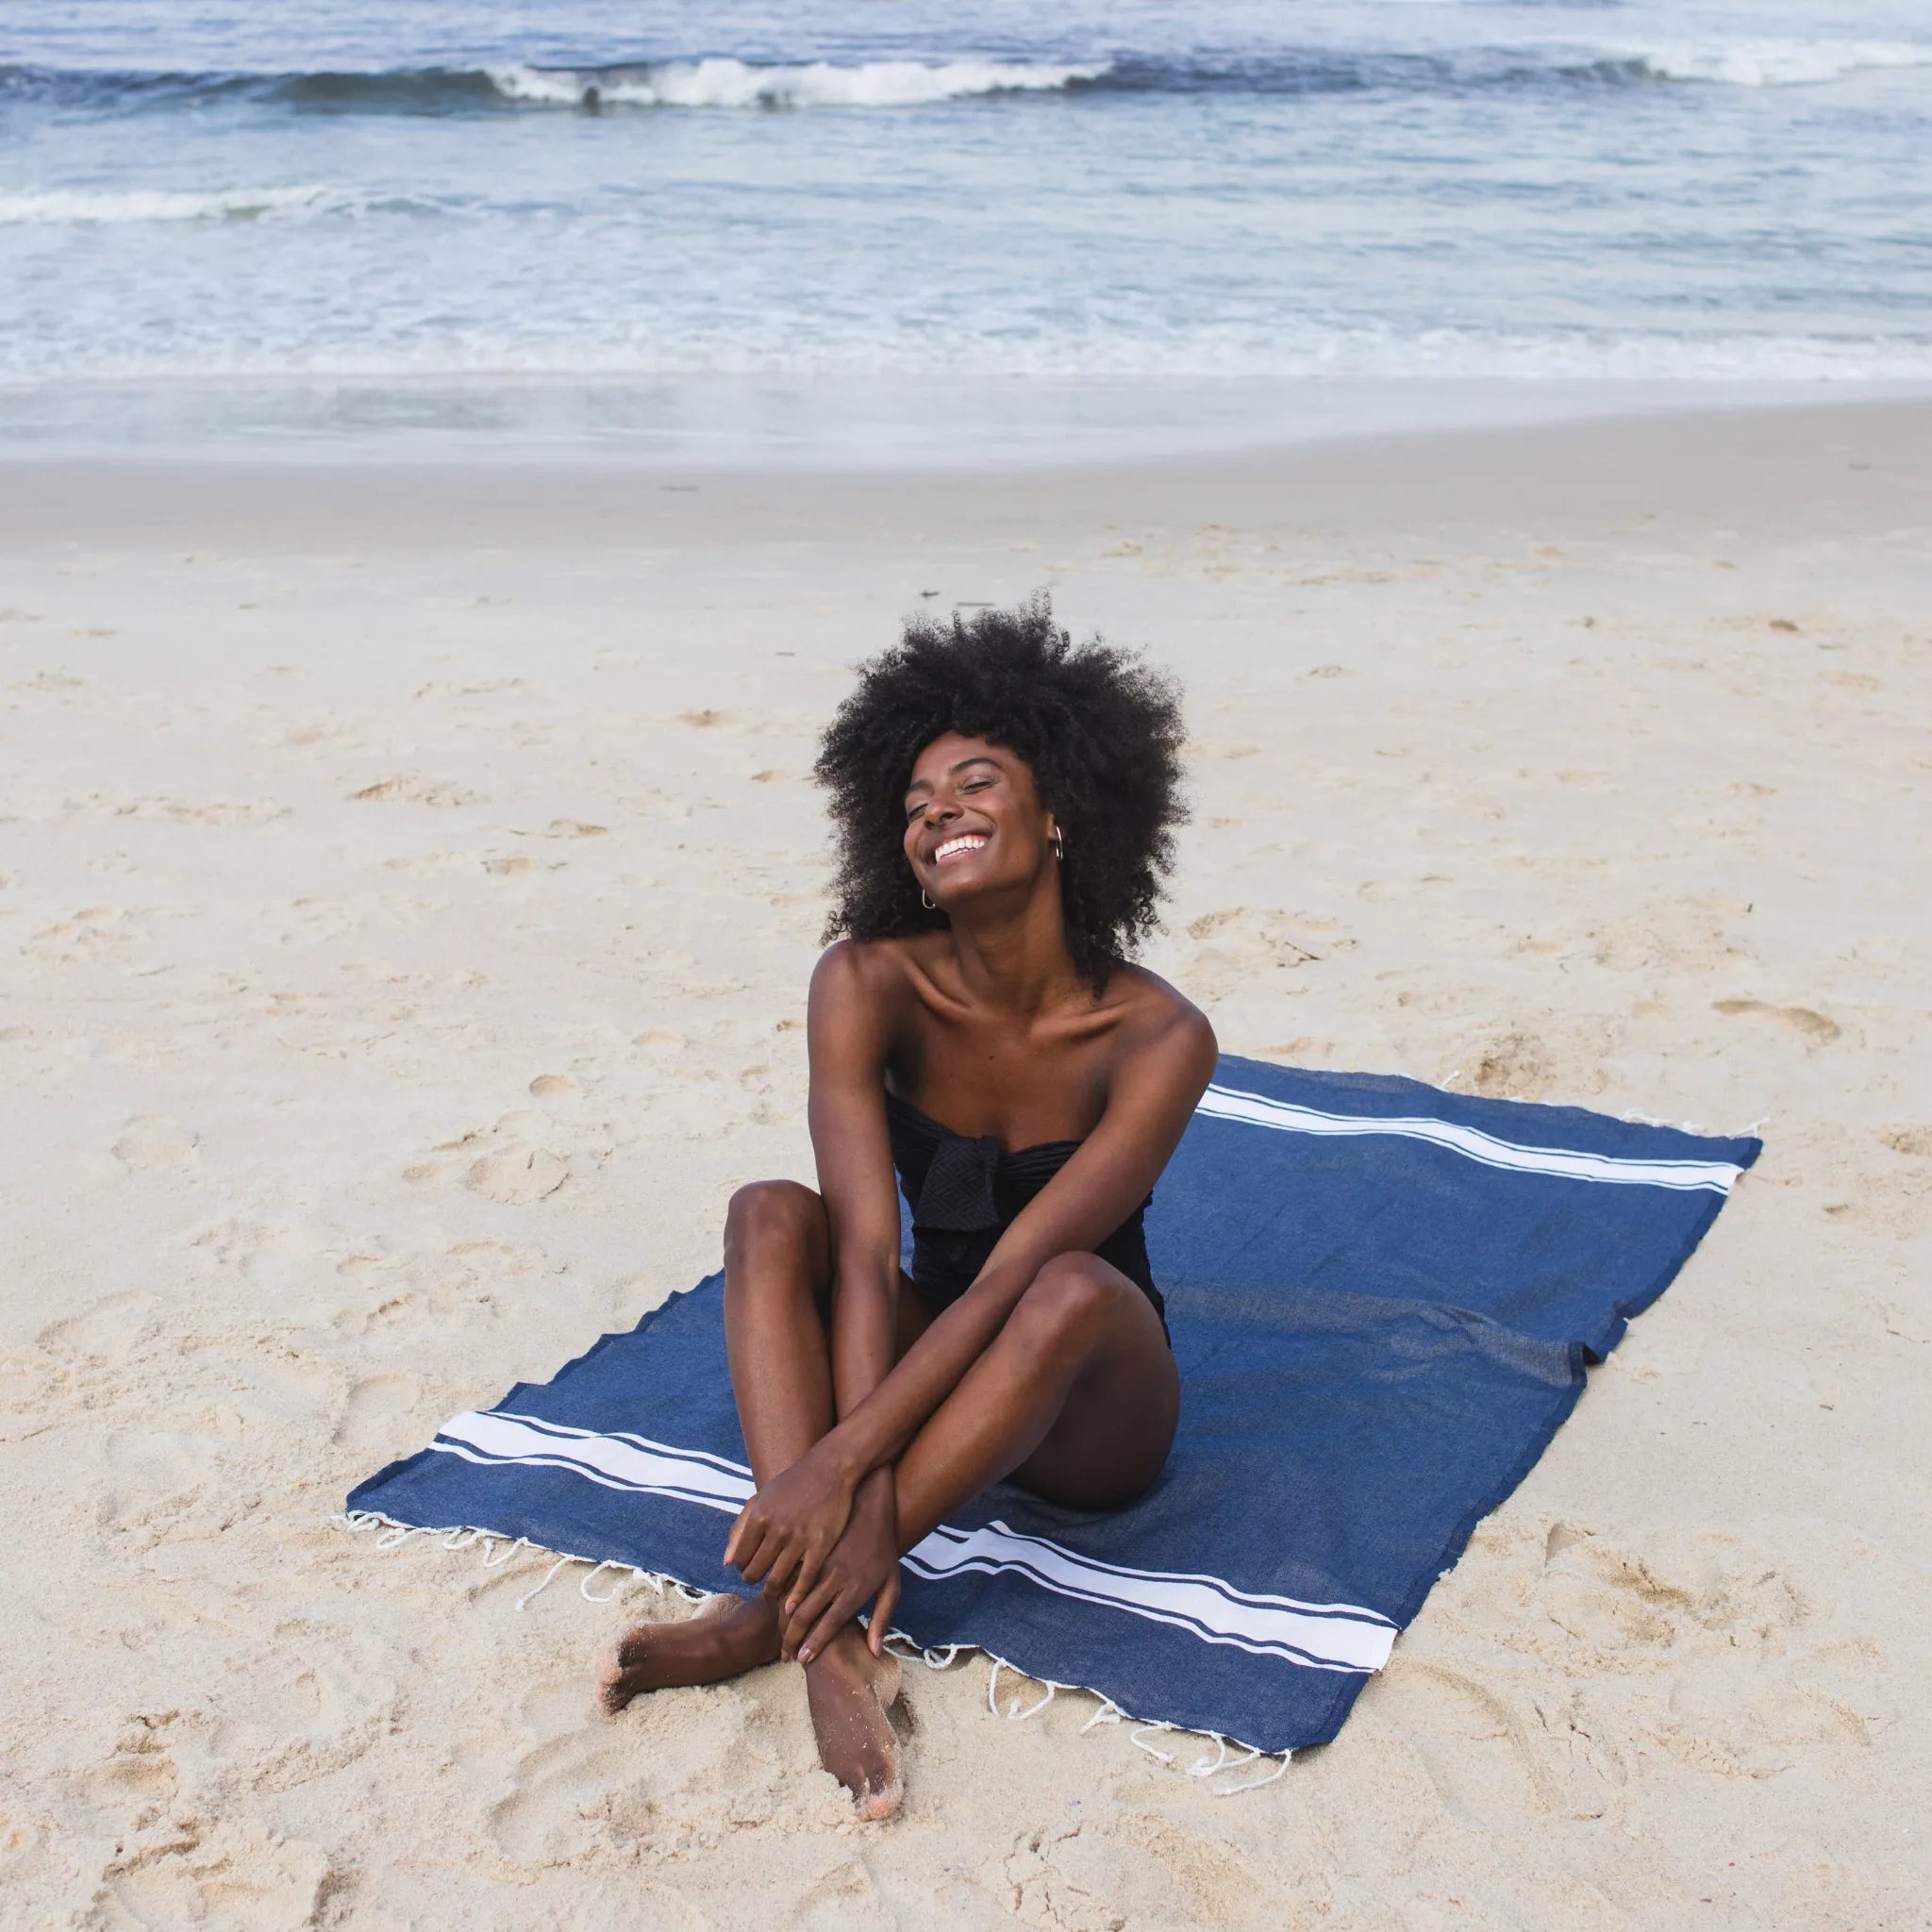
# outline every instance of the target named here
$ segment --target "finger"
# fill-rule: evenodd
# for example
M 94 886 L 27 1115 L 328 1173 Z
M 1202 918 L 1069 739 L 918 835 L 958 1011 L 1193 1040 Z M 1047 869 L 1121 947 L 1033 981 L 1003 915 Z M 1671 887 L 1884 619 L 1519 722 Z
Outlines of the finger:
M 783 1541 L 779 1537 L 761 1530 L 741 1554 L 739 1568 L 746 1582 L 758 1582 L 767 1574 L 773 1562 L 783 1553 Z
M 864 1602 L 863 1591 L 849 1588 L 841 1591 L 813 1625 L 797 1652 L 801 1664 L 808 1664 L 819 1653 L 852 1619 Z
M 874 1655 L 883 1657 L 886 1639 L 890 1633 L 901 1592 L 900 1574 L 896 1565 L 878 1591 L 868 1627 L 868 1642 Z
M 841 1593 L 841 1585 L 835 1579 L 827 1578 L 788 1613 L 783 1639 L 783 1647 L 788 1655 L 797 1655 L 804 1640 Z
M 797 1557 L 790 1549 L 780 1548 L 773 1557 L 763 1581 L 763 1592 L 767 1599 L 774 1603 L 796 1594 Z
M 754 1497 L 747 1505 L 735 1524 L 727 1548 L 727 1559 L 741 1569 L 744 1563 L 754 1557 L 761 1543 L 769 1539 L 771 1530 L 760 1505 L 760 1498 Z
M 833 1544 L 809 1542 L 804 1545 L 800 1553 L 797 1571 L 793 1583 L 792 1595 L 800 1597 L 813 1590 L 824 1572 L 824 1567 L 832 1550 Z
M 747 1503 L 735 1518 L 727 1538 L 724 1558 L 724 1565 L 736 1568 L 739 1553 L 739 1546 L 745 1534 L 748 1520 L 755 1503 Z
M 804 1560 L 795 1557 L 789 1557 L 782 1574 L 774 1572 L 774 1582 L 766 1587 L 774 1598 L 777 1600 L 781 1620 L 790 1620 L 798 1605 L 818 1585 L 808 1576 Z

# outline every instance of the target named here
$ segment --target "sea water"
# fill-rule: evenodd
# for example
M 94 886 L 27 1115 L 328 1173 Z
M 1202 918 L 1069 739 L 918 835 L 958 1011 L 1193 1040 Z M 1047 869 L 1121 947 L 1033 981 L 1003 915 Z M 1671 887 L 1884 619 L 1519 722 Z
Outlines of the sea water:
M 1869 392 L 1932 385 L 1932 7 L 1924 0 L 833 0 L 817 8 L 595 0 L 0 0 L 0 444 L 585 446 L 695 458 L 949 459 L 1108 451 L 1430 421 L 1524 417 L 1634 399 Z

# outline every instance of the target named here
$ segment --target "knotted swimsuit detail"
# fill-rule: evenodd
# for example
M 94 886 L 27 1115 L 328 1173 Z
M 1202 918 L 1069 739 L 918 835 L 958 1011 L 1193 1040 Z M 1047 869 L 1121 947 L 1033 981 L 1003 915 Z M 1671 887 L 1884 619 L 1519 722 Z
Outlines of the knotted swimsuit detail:
M 1007 1227 L 1061 1169 L 1082 1143 L 1078 1141 L 1051 1141 L 1003 1153 L 996 1139 L 957 1134 L 889 1091 L 886 1095 L 887 1121 L 893 1162 L 913 1219 L 912 1282 L 922 1294 L 942 1307 L 959 1298 L 976 1278 Z M 1152 1195 L 1092 1251 L 1143 1291 L 1165 1324 L 1164 1299 L 1153 1282 L 1144 1238 L 1143 1216 Z

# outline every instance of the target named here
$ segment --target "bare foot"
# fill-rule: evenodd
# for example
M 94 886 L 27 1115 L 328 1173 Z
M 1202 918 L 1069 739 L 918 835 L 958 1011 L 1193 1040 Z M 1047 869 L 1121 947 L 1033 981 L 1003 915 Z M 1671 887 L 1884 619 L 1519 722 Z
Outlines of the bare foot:
M 887 1713 L 900 1693 L 900 1667 L 896 1657 L 874 1657 L 858 1626 L 851 1624 L 805 1668 L 809 1707 L 822 1765 L 852 1791 L 859 1818 L 881 1821 L 897 1809 L 903 1794 L 898 1741 Z
M 640 1693 L 659 1689 L 715 1683 L 777 1659 L 779 1653 L 779 1626 L 775 1610 L 760 1597 L 745 1600 L 723 1593 L 708 1599 L 691 1618 L 681 1622 L 641 1624 L 626 1630 L 606 1644 L 597 1658 L 597 1692 L 603 1710 L 614 1716 Z

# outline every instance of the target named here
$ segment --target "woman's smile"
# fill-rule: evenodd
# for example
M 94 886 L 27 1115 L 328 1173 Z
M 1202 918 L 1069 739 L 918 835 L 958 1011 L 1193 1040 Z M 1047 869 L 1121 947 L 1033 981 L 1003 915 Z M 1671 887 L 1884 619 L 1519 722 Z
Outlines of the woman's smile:
M 941 842 L 934 850 L 931 862 L 936 866 L 942 866 L 967 858 L 984 848 L 990 841 L 990 835 L 982 833 L 966 833 L 954 836 Z

